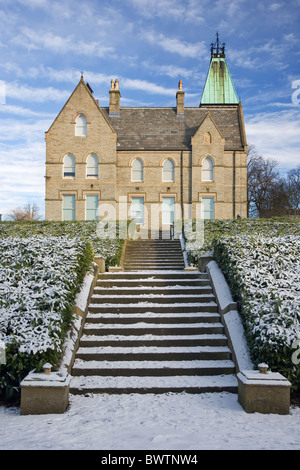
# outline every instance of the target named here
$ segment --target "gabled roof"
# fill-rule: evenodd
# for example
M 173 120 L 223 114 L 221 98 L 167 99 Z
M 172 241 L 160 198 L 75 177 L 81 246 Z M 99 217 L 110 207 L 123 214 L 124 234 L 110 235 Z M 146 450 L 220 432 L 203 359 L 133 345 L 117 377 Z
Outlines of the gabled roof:
M 120 113 L 119 117 L 109 117 L 109 108 L 101 108 L 106 114 L 117 134 L 118 150 L 191 150 L 191 138 L 197 131 L 209 112 L 221 134 L 225 139 L 225 150 L 243 150 L 243 138 L 240 127 L 241 118 L 240 113 L 241 111 L 239 106 L 222 106 L 205 108 L 205 105 L 198 108 L 184 108 L 184 116 L 177 116 L 176 108 L 120 108 Z

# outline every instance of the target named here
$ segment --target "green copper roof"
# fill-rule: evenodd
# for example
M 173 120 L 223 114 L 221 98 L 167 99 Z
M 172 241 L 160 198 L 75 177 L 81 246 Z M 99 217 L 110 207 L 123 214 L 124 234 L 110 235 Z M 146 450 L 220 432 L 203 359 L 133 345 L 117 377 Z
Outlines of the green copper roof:
M 212 57 L 209 70 L 204 89 L 201 100 L 201 105 L 210 104 L 238 104 L 239 100 L 234 87 L 227 64 L 225 58 L 226 57 Z

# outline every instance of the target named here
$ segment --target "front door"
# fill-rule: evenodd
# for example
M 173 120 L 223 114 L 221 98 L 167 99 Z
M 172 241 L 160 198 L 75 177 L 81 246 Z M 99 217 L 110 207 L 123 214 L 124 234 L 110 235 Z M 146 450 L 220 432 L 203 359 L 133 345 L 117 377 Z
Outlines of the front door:
M 162 225 L 173 225 L 174 223 L 175 202 L 175 198 L 173 197 L 163 197 L 162 200 Z

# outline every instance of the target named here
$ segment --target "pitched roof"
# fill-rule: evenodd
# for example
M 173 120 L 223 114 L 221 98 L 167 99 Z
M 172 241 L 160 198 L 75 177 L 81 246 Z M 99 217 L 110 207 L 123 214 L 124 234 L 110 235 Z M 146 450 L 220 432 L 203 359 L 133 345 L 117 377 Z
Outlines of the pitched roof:
M 239 106 L 220 106 L 214 107 L 184 108 L 184 116 L 177 116 L 176 108 L 120 108 L 120 112 L 119 117 L 109 117 L 109 108 L 102 108 L 111 123 L 117 134 L 118 150 L 191 150 L 191 137 L 194 135 L 209 111 L 220 132 L 225 139 L 225 150 L 242 150 L 244 147 L 242 129 L 240 129 L 240 110 Z
M 225 57 L 212 57 L 209 70 L 201 100 L 201 104 L 238 104 L 239 100 L 234 86 L 231 77 L 226 61 Z

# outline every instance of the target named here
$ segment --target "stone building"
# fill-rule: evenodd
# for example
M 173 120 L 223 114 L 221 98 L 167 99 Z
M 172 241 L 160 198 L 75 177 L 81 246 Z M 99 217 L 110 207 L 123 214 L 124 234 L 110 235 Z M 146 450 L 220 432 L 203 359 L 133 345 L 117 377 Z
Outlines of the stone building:
M 247 148 L 242 107 L 237 96 L 226 62 L 224 45 L 220 46 L 218 39 L 211 49 L 211 61 L 200 104 L 196 107 L 185 107 L 181 80 L 174 101 L 175 107 L 122 107 L 118 80 L 111 80 L 109 107 L 102 107 L 94 97 L 92 89 L 82 77 L 68 100 L 46 133 L 46 220 L 97 220 L 107 213 L 119 219 L 127 216 L 142 225 L 150 224 L 150 219 L 161 225 L 172 224 L 177 216 L 225 219 L 247 216 Z M 176 215 L 179 208 L 182 212 Z

